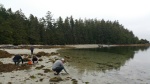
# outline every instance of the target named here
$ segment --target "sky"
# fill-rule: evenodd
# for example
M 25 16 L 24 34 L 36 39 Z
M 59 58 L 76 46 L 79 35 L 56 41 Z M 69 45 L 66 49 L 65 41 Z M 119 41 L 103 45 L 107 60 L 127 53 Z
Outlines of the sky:
M 150 41 L 150 9 L 149 0 L 0 0 L 0 4 L 2 4 L 6 9 L 11 8 L 13 12 L 14 12 L 21 9 L 25 16 L 28 18 L 30 14 L 32 14 L 37 17 L 40 18 L 45 17 L 47 12 L 50 11 L 52 14 L 54 19 L 58 19 L 59 16 L 63 17 L 61 18 L 66 18 L 68 15 L 68 17 L 73 16 L 74 19 L 79 19 L 79 18 L 83 19 L 87 18 L 88 19 L 100 19 L 98 20 L 104 19 L 105 21 L 109 20 L 112 21 L 119 20 L 117 21 L 125 27 L 123 28 L 125 28 L 133 32 L 135 36 L 136 36 L 140 39 L 148 39 L 146 40 Z

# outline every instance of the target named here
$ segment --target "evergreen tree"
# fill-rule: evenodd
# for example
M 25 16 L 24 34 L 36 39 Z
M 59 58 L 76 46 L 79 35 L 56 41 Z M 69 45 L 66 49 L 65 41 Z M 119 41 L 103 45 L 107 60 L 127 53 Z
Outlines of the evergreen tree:
M 12 12 L 11 8 L 10 8 L 6 10 L 3 6 L 4 5 L 0 5 L 0 44 L 13 44 L 17 45 L 20 44 L 38 44 L 55 45 L 74 44 L 135 44 L 139 43 L 142 44 L 146 44 L 150 42 L 145 39 L 138 40 L 140 39 L 134 35 L 133 32 L 125 28 L 117 21 L 105 21 L 104 19 L 100 20 L 94 19 L 74 19 L 73 16 L 67 17 L 63 20 L 60 16 L 55 23 L 55 21 L 50 11 L 47 12 L 45 18 L 41 18 L 39 19 L 35 16 L 31 14 L 30 15 L 28 19 L 24 14 L 21 9 L 16 11 L 17 12 Z

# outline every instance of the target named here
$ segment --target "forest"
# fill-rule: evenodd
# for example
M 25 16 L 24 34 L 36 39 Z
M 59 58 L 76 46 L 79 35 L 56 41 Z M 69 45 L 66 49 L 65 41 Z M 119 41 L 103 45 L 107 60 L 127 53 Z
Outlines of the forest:
M 132 31 L 131 31 L 126 28 L 116 20 L 117 21 L 106 21 L 103 19 L 84 19 L 78 18 L 80 19 L 74 19 L 72 15 L 63 19 L 61 16 L 56 19 L 54 19 L 51 12 L 49 10 L 46 14 L 45 17 L 39 18 L 33 15 L 31 13 L 29 17 L 25 16 L 21 9 L 14 12 L 10 9 L 12 8 L 7 9 L 2 5 L 0 5 L 0 44 L 11 44 L 16 45 L 25 44 L 29 44 L 36 45 L 34 44 L 49 45 L 57 45 L 76 44 L 146 44 L 150 42 L 145 39 L 140 39 L 136 36 L 134 35 Z

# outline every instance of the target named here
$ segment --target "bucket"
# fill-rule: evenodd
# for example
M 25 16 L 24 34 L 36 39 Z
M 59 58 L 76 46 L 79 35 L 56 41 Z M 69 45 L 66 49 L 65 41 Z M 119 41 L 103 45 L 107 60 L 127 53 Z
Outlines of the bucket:
M 32 61 L 28 61 L 28 64 L 31 65 L 32 63 Z

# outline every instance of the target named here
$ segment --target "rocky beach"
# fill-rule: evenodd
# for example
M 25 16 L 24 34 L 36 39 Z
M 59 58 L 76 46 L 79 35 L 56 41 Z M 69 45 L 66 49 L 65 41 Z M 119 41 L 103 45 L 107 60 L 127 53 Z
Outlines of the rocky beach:
M 75 79 L 74 79 L 68 74 L 67 74 L 63 71 L 59 74 L 61 75 L 54 75 L 54 73 L 51 69 L 53 63 L 55 59 L 60 59 L 62 58 L 58 52 L 57 54 L 57 50 L 61 49 L 62 48 L 57 48 L 43 49 L 35 48 L 34 51 L 34 55 L 35 55 L 39 54 L 39 62 L 31 65 L 28 64 L 28 62 L 20 63 L 20 65 L 18 66 L 13 64 L 15 63 L 12 60 L 15 54 L 19 54 L 24 58 L 31 56 L 31 53 L 29 49 L 23 49 L 25 48 L 17 49 L 6 49 L 2 48 L 0 51 L 3 52 L 4 50 L 4 54 L 1 54 L 0 57 L 1 57 L 0 60 L 0 84 L 36 84 L 34 83 L 39 84 L 70 84 L 75 81 L 77 80 Z M 4 57 L 2 56 L 7 55 Z M 45 53 L 43 54 L 40 53 Z M 6 56 L 9 55 L 11 56 Z M 65 65 L 67 64 L 66 62 Z M 31 59 L 30 57 L 29 59 Z M 66 69 L 67 71 L 67 68 Z

